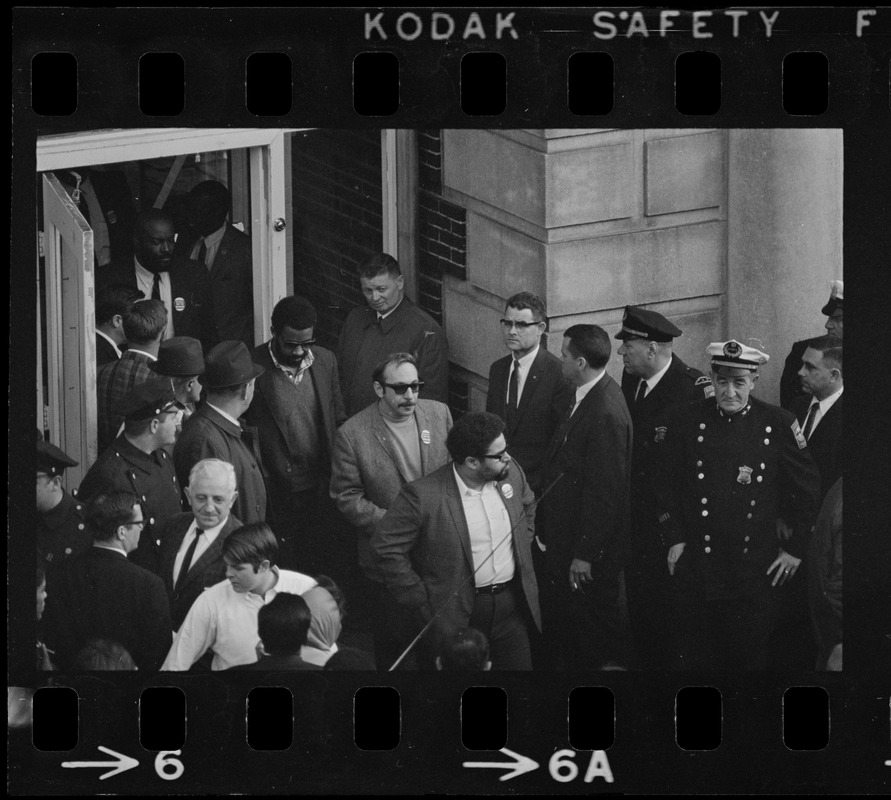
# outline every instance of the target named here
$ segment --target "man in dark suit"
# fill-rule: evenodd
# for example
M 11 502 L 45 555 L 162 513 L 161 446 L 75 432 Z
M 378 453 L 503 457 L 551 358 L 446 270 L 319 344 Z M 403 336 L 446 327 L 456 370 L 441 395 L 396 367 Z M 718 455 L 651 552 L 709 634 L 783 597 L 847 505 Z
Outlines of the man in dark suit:
M 340 427 L 335 438 L 330 493 L 340 512 L 353 528 L 358 545 L 358 562 L 367 580 L 365 587 L 373 616 L 375 656 L 381 667 L 389 666 L 396 660 L 410 639 L 406 640 L 399 607 L 386 590 L 370 549 L 370 540 L 375 528 L 405 484 L 430 473 L 449 461 L 446 438 L 452 424 L 451 413 L 446 405 L 433 400 L 422 400 L 417 396 L 422 386 L 413 356 L 408 353 L 396 353 L 376 366 L 372 377 L 379 400 L 351 418 Z
M 233 464 L 211 458 L 197 462 L 192 469 L 185 490 L 192 511 L 169 518 L 159 529 L 159 570 L 170 600 L 173 629 L 178 630 L 195 599 L 208 587 L 212 586 L 225 578 L 226 566 L 222 556 L 222 545 L 228 535 L 243 524 L 230 512 L 237 495 L 236 476 Z
M 710 379 L 698 370 L 688 366 L 672 351 L 672 341 L 683 332 L 657 312 L 627 305 L 624 313 L 622 327 L 615 337 L 623 341 L 617 352 L 623 359 L 622 391 L 631 415 L 634 429 L 631 483 L 631 522 L 629 530 L 629 550 L 625 573 L 629 616 L 635 649 L 635 667 L 647 669 L 667 668 L 670 649 L 667 611 L 669 574 L 665 562 L 665 555 L 658 532 L 658 513 L 654 490 L 654 448 L 660 419 L 666 410 L 676 404 L 711 397 L 714 392 Z
M 315 344 L 313 337 L 317 316 L 314 308 L 305 298 L 293 296 L 281 299 L 273 311 L 271 325 L 272 338 L 252 351 L 252 359 L 265 371 L 257 378 L 255 395 L 246 414 L 246 421 L 257 429 L 260 451 L 275 531 L 280 543 L 280 562 L 284 567 L 331 574 L 340 584 L 348 567 L 334 551 L 335 512 L 328 493 L 332 447 L 336 429 L 346 418 L 339 385 L 337 363 L 333 353 Z
M 791 410 L 792 401 L 799 397 L 807 397 L 808 393 L 801 383 L 799 373 L 802 357 L 810 342 L 809 338 L 794 343 L 791 351 L 787 357 L 785 362 L 780 384 L 780 403 L 781 407 Z M 821 309 L 821 313 L 827 317 L 825 328 L 829 335 L 843 339 L 843 281 L 835 280 L 830 283 L 831 293 L 827 304 Z
M 97 270 L 96 282 L 99 289 L 112 284 L 122 284 L 141 290 L 145 297 L 162 300 L 168 312 L 168 321 L 164 339 L 178 335 L 199 338 L 206 349 L 218 341 L 213 324 L 213 310 L 207 269 L 198 262 L 175 254 L 174 222 L 169 214 L 155 208 L 140 212 L 135 221 L 133 233 L 134 256 L 131 260 L 115 261 Z
M 500 323 L 505 345 L 512 353 L 492 363 L 490 368 L 486 410 L 501 417 L 506 426 L 505 434 L 511 456 L 522 466 L 532 488 L 537 494 L 541 489 L 541 471 L 551 438 L 558 426 L 570 398 L 570 390 L 563 376 L 559 359 L 541 346 L 541 338 L 548 326 L 544 302 L 531 292 L 519 292 L 508 299 Z
M 244 429 L 240 420 L 255 398 L 255 380 L 264 370 L 253 362 L 246 346 L 240 341 L 220 342 L 208 352 L 203 377 L 206 400 L 184 425 L 172 454 L 180 484 L 185 485 L 195 464 L 205 458 L 217 458 L 232 464 L 235 471 L 238 495 L 232 512 L 245 523 L 266 521 L 267 515 L 268 493 L 260 462 L 254 431 Z
M 143 298 L 143 293 L 129 286 L 111 284 L 97 292 L 95 317 L 96 333 L 96 360 L 97 368 L 118 360 L 128 345 L 124 331 L 123 320 L 135 302 Z
M 85 552 L 92 544 L 92 537 L 86 529 L 82 503 L 76 500 L 63 487 L 64 469 L 78 464 L 58 447 L 44 440 L 38 431 L 37 450 L 36 503 L 37 516 L 36 525 L 36 539 L 38 560 L 45 563 L 48 570 L 54 569 L 64 562 Z
M 821 503 L 831 487 L 842 474 L 842 410 L 843 376 L 842 339 L 828 335 L 810 340 L 802 358 L 801 368 L 798 373 L 804 388 L 810 395 L 794 399 L 790 409 L 797 417 L 812 456 L 820 472 L 821 480 L 820 497 Z
M 249 349 L 254 346 L 252 251 L 250 237 L 227 222 L 231 201 L 229 190 L 217 181 L 209 180 L 196 185 L 185 198 L 183 220 L 186 226 L 176 244 L 190 259 L 204 264 L 209 275 L 215 330 L 219 340 L 242 340 Z
M 163 583 L 159 577 L 129 561 L 127 557 L 138 545 L 145 518 L 139 498 L 130 492 L 114 491 L 96 498 L 88 507 L 87 518 L 95 543 L 86 553 L 66 564 L 54 577 L 49 589 L 44 621 L 48 647 L 55 651 L 54 659 L 61 670 L 71 669 L 77 653 L 91 638 L 102 638 L 117 642 L 127 650 L 140 670 L 155 670 L 159 668 L 171 644 L 172 633 L 169 605 Z
M 405 485 L 372 536 L 371 547 L 390 593 L 412 614 L 418 629 L 437 617 L 437 631 L 443 634 L 470 626 L 480 630 L 490 642 L 494 670 L 531 670 L 530 631 L 541 630 L 538 589 L 529 549 L 534 535 L 534 496 L 521 469 L 508 455 L 502 419 L 485 411 L 465 414 L 451 430 L 446 443 L 453 462 L 416 481 Z
M 123 329 L 130 346 L 120 358 L 103 366 L 97 373 L 97 431 L 98 449 L 100 453 L 108 447 L 118 434 L 124 417 L 122 407 L 124 399 L 132 389 L 154 377 L 149 365 L 156 360 L 167 322 L 167 312 L 161 300 L 148 300 L 136 301 L 124 316 Z
M 545 549 L 544 571 L 540 578 L 545 606 L 544 625 L 556 639 L 552 643 L 557 664 L 570 669 L 596 669 L 624 659 L 621 577 L 628 521 L 632 446 L 632 421 L 620 388 L 604 370 L 610 356 L 610 339 L 604 330 L 597 325 L 575 325 L 566 330 L 561 350 L 563 374 L 575 390 L 574 404 L 552 439 L 545 463 L 543 485 L 555 485 L 543 499 L 540 513 L 539 536 Z

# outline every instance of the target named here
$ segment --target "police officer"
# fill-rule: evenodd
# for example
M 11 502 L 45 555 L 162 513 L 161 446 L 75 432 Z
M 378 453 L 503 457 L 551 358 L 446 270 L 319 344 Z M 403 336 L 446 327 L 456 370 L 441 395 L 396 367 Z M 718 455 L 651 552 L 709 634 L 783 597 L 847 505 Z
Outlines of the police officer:
M 79 463 L 72 459 L 59 448 L 43 439 L 38 432 L 36 492 L 37 520 L 36 539 L 38 557 L 44 561 L 48 567 L 54 567 L 64 560 L 80 554 L 92 546 L 92 537 L 85 529 L 83 505 L 72 497 L 62 486 L 64 471 L 67 467 L 75 466 Z
M 653 451 L 657 429 L 665 410 L 679 403 L 711 398 L 714 394 L 711 379 L 698 370 L 685 364 L 672 350 L 673 340 L 682 334 L 681 330 L 657 312 L 634 306 L 626 306 L 621 329 L 614 337 L 624 341 L 617 351 L 623 359 L 622 391 L 631 414 L 634 430 L 631 485 L 631 523 L 625 573 L 629 616 L 632 630 L 637 667 L 649 669 L 666 668 L 669 645 L 666 609 L 668 594 L 668 574 L 665 569 L 664 554 L 658 532 L 658 515 L 653 488 Z
M 785 362 L 780 384 L 780 404 L 783 408 L 790 409 L 794 400 L 798 397 L 810 395 L 802 386 L 798 373 L 802 366 L 802 358 L 811 339 L 805 339 L 794 343 L 791 351 L 787 357 Z M 839 280 L 830 281 L 831 293 L 827 304 L 821 309 L 821 313 L 827 317 L 825 328 L 828 334 L 843 340 L 843 281 Z
M 183 407 L 176 399 L 170 380 L 165 378 L 153 378 L 136 386 L 125 396 L 121 410 L 125 417 L 124 430 L 102 454 L 89 470 L 81 483 L 79 495 L 82 502 L 87 503 L 97 496 L 113 491 L 127 491 L 136 494 L 142 502 L 146 522 L 138 548 L 130 556 L 130 560 L 157 573 L 157 545 L 156 532 L 163 521 L 182 511 L 181 493 L 171 457 L 164 448 L 173 445 L 181 427 Z
M 677 668 L 762 669 L 766 666 L 773 605 L 777 587 L 795 578 L 817 510 L 819 474 L 797 421 L 791 413 L 751 397 L 760 366 L 769 360 L 765 353 L 734 340 L 709 345 L 714 397 L 674 407 L 657 433 L 659 470 L 656 485 L 660 510 L 660 525 L 672 579 Z

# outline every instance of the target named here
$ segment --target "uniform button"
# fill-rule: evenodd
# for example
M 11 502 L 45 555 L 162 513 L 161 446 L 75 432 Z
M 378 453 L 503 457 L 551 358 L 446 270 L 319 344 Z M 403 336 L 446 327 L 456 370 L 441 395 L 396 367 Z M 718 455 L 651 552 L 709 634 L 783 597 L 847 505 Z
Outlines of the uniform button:
M 703 464 L 704 463 L 700 460 L 699 459 L 696 463 L 697 468 L 698 467 L 701 467 Z
M 69 547 L 65 549 L 66 556 L 67 555 L 71 555 L 72 551 L 72 548 Z
M 703 442 L 704 440 L 705 439 L 701 436 L 697 437 L 697 439 L 698 442 Z
M 771 433 L 772 432 L 772 428 L 769 426 L 768 425 L 765 429 L 765 430 L 767 433 Z
M 769 439 L 765 439 L 764 442 L 765 445 L 769 445 L 770 444 L 770 440 Z
M 763 480 L 763 476 L 759 475 L 758 475 L 756 480 L 759 482 L 762 482 Z
M 753 516 L 752 513 L 748 513 L 747 515 L 747 519 L 752 519 Z M 745 540 L 748 541 L 748 539 Z
M 701 501 L 703 505 L 704 504 L 707 504 L 708 500 L 707 498 L 703 497 Z
M 83 523 L 79 523 L 78 525 L 78 529 L 80 530 L 84 530 L 84 526 L 85 527 Z
M 700 423 L 700 429 L 703 430 L 707 427 L 706 426 L 704 423 Z
M 761 463 L 760 467 L 763 471 L 766 467 L 764 463 Z
M 744 555 L 745 554 L 748 552 L 748 548 L 744 548 L 743 551 Z
M 152 525 L 154 525 L 154 521 L 155 522 L 153 517 L 152 516 L 149 520 L 149 524 Z
M 707 547 L 704 548 L 704 552 L 707 554 L 709 554 L 711 552 L 711 548 L 707 546 Z
M 82 507 L 79 503 L 76 507 L 76 510 L 80 511 L 81 509 L 82 511 Z
M 710 541 L 710 535 L 705 535 L 704 538 L 705 541 Z
M 754 506 L 756 505 L 756 501 L 754 500 L 751 501 L 751 506 L 755 507 Z
M 708 510 L 703 510 L 702 512 L 702 516 L 704 517 L 708 516 Z
M 699 480 L 704 479 L 704 477 L 705 477 L 703 473 L 699 473 L 698 476 Z
M 146 502 L 146 497 L 144 494 L 141 499 L 142 499 L 143 502 Z
M 745 542 L 749 542 L 750 538 L 749 536 L 746 536 L 744 539 Z

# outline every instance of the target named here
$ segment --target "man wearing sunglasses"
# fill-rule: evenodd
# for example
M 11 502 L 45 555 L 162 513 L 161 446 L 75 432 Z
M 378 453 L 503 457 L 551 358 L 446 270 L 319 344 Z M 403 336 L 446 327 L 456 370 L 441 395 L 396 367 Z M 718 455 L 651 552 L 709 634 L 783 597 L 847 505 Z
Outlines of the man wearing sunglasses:
M 379 400 L 349 419 L 338 431 L 335 440 L 330 491 L 339 511 L 355 530 L 358 542 L 358 563 L 367 581 L 365 589 L 372 606 L 375 655 L 378 666 L 383 669 L 394 662 L 411 639 L 404 614 L 387 591 L 370 549 L 370 540 L 376 525 L 384 516 L 403 486 L 432 472 L 449 461 L 446 438 L 452 426 L 452 418 L 448 406 L 438 401 L 418 398 L 426 388 L 420 378 L 414 357 L 408 353 L 395 353 L 377 365 L 373 373 L 373 388 Z
M 314 333 L 317 317 L 314 307 L 303 297 L 292 296 L 281 299 L 273 310 L 271 321 L 272 338 L 252 351 L 252 360 L 265 370 L 257 379 L 254 398 L 244 417 L 249 425 L 256 427 L 269 502 L 268 518 L 279 541 L 279 562 L 284 568 L 313 572 L 323 571 L 338 580 L 343 580 L 332 560 L 332 532 L 336 516 L 328 492 L 332 444 L 337 427 L 347 419 L 340 390 L 337 362 L 333 352 L 315 344 Z
M 147 521 L 140 545 L 131 558 L 134 562 L 152 571 L 157 572 L 157 530 L 164 521 L 182 512 L 182 497 L 172 458 L 164 448 L 174 445 L 181 428 L 183 412 L 168 378 L 153 377 L 133 388 L 124 399 L 120 409 L 125 419 L 123 431 L 99 457 L 89 470 L 80 485 L 79 500 L 87 503 L 98 495 L 114 491 L 130 491 L 140 498 Z
M 128 491 L 112 491 L 98 496 L 88 505 L 86 513 L 87 526 L 93 536 L 93 545 L 82 555 L 69 561 L 56 573 L 52 574 L 43 621 L 48 646 L 54 651 L 54 661 L 60 669 L 70 669 L 79 650 L 92 638 L 109 639 L 122 645 L 129 653 L 140 670 L 157 670 L 171 645 L 171 623 L 168 599 L 161 578 L 131 562 L 128 557 L 139 545 L 147 520 L 140 498 Z
M 522 469 L 508 455 L 502 419 L 488 412 L 469 412 L 459 419 L 449 433 L 446 444 L 452 461 L 417 481 L 405 485 L 372 535 L 371 550 L 389 591 L 412 618 L 416 632 L 436 618 L 423 643 L 429 657 L 420 663 L 432 669 L 435 634 L 447 635 L 457 629 L 472 627 L 482 632 L 490 643 L 493 670 L 531 670 L 530 631 L 541 630 L 538 589 L 529 549 L 534 535 L 535 501 Z

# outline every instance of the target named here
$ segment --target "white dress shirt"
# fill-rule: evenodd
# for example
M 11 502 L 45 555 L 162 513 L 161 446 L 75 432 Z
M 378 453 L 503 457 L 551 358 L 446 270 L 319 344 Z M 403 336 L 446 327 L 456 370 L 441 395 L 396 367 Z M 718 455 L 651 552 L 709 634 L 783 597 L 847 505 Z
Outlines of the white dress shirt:
M 506 402 L 509 402 L 510 382 L 510 376 L 511 370 L 518 369 L 517 380 L 517 404 L 519 404 L 530 368 L 536 357 L 540 347 L 538 344 L 531 352 L 518 359 L 512 358 L 512 362 L 509 368 L 507 391 L 505 397 Z
M 812 436 L 820 422 L 832 406 L 841 397 L 843 390 L 843 386 L 839 390 L 823 400 L 819 401 L 814 397 L 809 405 L 806 413 L 804 419 L 807 420 L 807 413 L 810 413 L 811 406 L 818 405 L 814 420 L 811 427 L 810 434 Z
M 168 312 L 166 332 L 165 338 L 170 338 L 174 336 L 172 291 L 169 272 L 165 271 L 160 273 L 160 291 L 161 299 Z M 137 281 L 137 288 L 143 292 L 145 299 L 151 299 L 154 285 L 154 273 L 144 268 L 134 255 L 134 262 Z
M 203 535 L 199 538 L 190 564 L 185 567 L 186 573 L 215 540 L 229 517 L 214 528 L 204 529 Z M 194 519 L 184 537 L 175 559 L 173 570 L 173 583 L 175 586 L 180 573 L 185 555 L 195 537 L 198 526 Z
M 575 401 L 570 417 L 573 414 L 587 394 L 592 390 L 597 383 L 603 376 L 605 374 L 606 374 L 604 369 L 599 375 L 590 381 L 576 388 Z
M 227 226 L 225 222 L 219 229 L 208 235 L 197 239 L 190 254 L 191 260 L 199 260 L 199 255 L 202 243 L 206 245 L 206 250 L 204 263 L 209 271 L 211 269 Z

